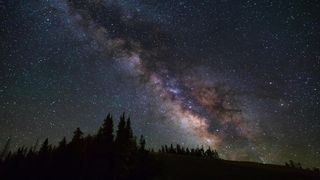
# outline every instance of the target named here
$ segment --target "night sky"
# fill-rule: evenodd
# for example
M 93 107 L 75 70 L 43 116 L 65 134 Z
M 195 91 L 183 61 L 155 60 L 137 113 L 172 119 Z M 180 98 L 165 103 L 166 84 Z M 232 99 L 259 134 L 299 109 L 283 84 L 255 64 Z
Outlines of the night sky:
M 108 113 L 112 113 L 116 122 L 123 111 L 131 117 L 136 135 L 144 134 L 150 147 L 158 147 L 163 144 L 178 143 L 190 147 L 203 146 L 217 149 L 223 158 L 234 160 L 242 160 L 281 164 L 289 160 L 299 161 L 306 167 L 320 166 L 320 3 L 316 0 L 285 1 L 271 0 L 259 1 L 201 0 L 25 0 L 0 0 L 0 148 L 10 136 L 12 140 L 12 147 L 34 144 L 37 139 L 42 140 L 47 137 L 54 144 L 66 135 L 69 140 L 75 127 L 79 127 L 86 133 L 95 133 Z

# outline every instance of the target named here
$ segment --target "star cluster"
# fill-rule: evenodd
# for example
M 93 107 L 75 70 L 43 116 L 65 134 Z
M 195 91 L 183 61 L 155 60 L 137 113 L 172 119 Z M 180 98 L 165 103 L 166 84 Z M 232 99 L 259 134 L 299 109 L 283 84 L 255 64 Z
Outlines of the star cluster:
M 14 146 L 29 145 L 48 136 L 55 143 L 65 135 L 70 138 L 73 129 L 80 127 L 87 133 L 94 133 L 108 112 L 118 116 L 124 111 L 132 117 L 136 134 L 145 134 L 149 146 L 158 147 L 163 144 L 176 143 L 188 146 L 197 146 L 201 145 L 213 147 L 225 158 L 230 159 L 282 164 L 290 159 L 301 162 L 307 166 L 320 166 L 320 133 L 319 94 L 320 88 L 319 74 L 320 68 L 320 18 L 317 12 L 320 6 L 316 1 L 248 1 L 208 0 L 198 1 L 182 0 L 178 1 L 132 0 L 72 0 L 22 1 L 0 1 L 0 46 L 1 50 L 0 81 L 0 145 L 4 144 L 7 138 L 12 137 Z

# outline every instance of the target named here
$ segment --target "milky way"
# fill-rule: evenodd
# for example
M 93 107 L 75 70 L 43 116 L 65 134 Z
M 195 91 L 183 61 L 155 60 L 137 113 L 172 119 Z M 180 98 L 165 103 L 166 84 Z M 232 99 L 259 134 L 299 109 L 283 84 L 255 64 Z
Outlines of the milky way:
M 66 5 L 68 9 L 67 13 L 71 15 L 75 24 L 82 27 L 84 32 L 97 43 L 100 51 L 120 62 L 122 66 L 137 78 L 143 79 L 142 84 L 153 90 L 154 95 L 159 95 L 161 100 L 159 103 L 166 108 L 165 116 L 173 121 L 177 121 L 177 124 L 183 127 L 186 131 L 190 131 L 191 135 L 196 136 L 199 144 L 210 146 L 214 148 L 219 148 L 228 136 L 227 133 L 231 133 L 233 137 L 239 139 L 243 138 L 251 142 L 255 135 L 251 133 L 251 130 L 246 121 L 241 114 L 241 109 L 235 109 L 233 102 L 232 92 L 221 85 L 217 84 L 208 84 L 202 83 L 196 80 L 183 81 L 187 78 L 182 75 L 177 75 L 178 80 L 172 80 L 165 66 L 160 68 L 148 69 L 146 64 L 156 58 L 158 53 L 167 53 L 165 50 L 158 50 L 162 48 L 158 43 L 154 49 L 146 49 L 141 39 L 135 40 L 128 36 L 110 37 L 108 28 L 99 23 L 99 17 L 95 17 L 95 13 L 91 12 L 90 9 L 82 9 L 88 7 L 78 7 L 76 2 Z M 203 117 L 200 113 L 192 111 L 192 101 L 196 101 L 200 107 L 205 109 L 212 116 L 208 118 Z M 123 14 L 121 8 L 118 13 L 124 19 L 121 19 L 127 28 L 137 28 L 130 26 L 131 21 L 137 21 L 130 16 Z M 215 122 L 227 130 L 227 132 L 220 135 L 214 131 L 208 130 Z M 94 8 L 93 11 L 100 8 L 104 11 L 108 11 L 110 4 L 99 2 L 93 4 Z M 151 42 L 157 41 L 156 37 L 149 37 Z M 186 88 L 184 94 L 178 86 L 182 86 Z M 189 101 L 183 100 L 184 96 L 190 96 Z M 146 24 L 151 29 L 153 29 L 152 25 Z M 209 118 L 214 118 L 214 120 L 209 120 Z M 153 30 L 148 33 L 154 33 Z M 212 123 L 208 121 L 217 121 Z M 151 56 L 148 54 L 156 54 Z M 166 76 L 165 80 L 162 76 Z M 167 73 L 160 73 L 164 71 Z
M 282 163 L 289 159 L 306 162 L 308 166 L 320 165 L 313 159 L 320 159 L 319 138 L 319 76 L 319 33 L 312 29 L 319 28 L 319 17 L 314 16 L 313 4 L 285 3 L 272 2 L 268 3 L 252 2 L 204 1 L 197 3 L 185 0 L 177 2 L 92 0 L 75 1 L 53 0 L 46 2 L 1 2 L 4 16 L 1 47 L 5 50 L 0 56 L 4 60 L 1 67 L 1 82 L 2 115 L 1 124 L 3 141 L 10 136 L 16 141 L 16 145 L 31 144 L 38 138 L 49 136 L 55 141 L 63 134 L 70 135 L 70 129 L 79 126 L 91 134 L 99 124 L 107 112 L 118 114 L 124 111 L 133 116 L 135 132 L 145 134 L 150 145 L 156 147 L 164 143 L 178 143 L 190 146 L 203 146 L 215 148 L 224 158 L 238 160 L 249 160 L 267 163 Z M 25 128 L 20 124 L 23 117 L 27 119 Z

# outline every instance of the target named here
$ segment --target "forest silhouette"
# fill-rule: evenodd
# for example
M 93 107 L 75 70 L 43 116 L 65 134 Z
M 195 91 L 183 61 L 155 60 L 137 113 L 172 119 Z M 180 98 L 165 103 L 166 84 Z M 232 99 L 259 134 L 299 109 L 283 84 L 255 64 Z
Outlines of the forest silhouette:
M 208 177 L 214 178 L 225 179 L 253 178 L 258 179 L 281 178 L 298 179 L 319 178 L 319 170 L 302 170 L 300 163 L 298 168 L 290 160 L 290 165 L 284 166 L 269 165 L 263 166 L 257 163 L 237 162 L 222 160 L 219 156 L 218 152 L 209 148 L 205 149 L 203 147 L 195 148 L 186 148 L 178 144 L 169 146 L 165 145 L 161 147 L 158 151 L 146 148 L 146 140 L 142 135 L 137 139 L 132 130 L 130 118 L 126 118 L 123 112 L 115 132 L 114 130 L 114 122 L 112 117 L 109 113 L 95 135 L 84 135 L 80 128 L 76 129 L 70 142 L 67 142 L 65 137 L 55 146 L 50 143 L 47 137 L 38 149 L 38 142 L 32 147 L 22 147 L 13 152 L 9 150 L 10 138 L 0 154 L 0 179 L 106 179 L 117 179 L 121 180 L 130 179 L 200 179 Z

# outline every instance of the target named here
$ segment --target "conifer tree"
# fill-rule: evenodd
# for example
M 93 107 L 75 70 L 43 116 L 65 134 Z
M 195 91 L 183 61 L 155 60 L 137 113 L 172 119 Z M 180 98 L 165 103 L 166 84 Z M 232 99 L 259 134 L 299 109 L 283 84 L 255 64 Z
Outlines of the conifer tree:
M 59 143 L 58 149 L 65 149 L 67 145 L 66 139 L 64 136 L 63 138 Z
M 79 129 L 81 128 L 77 128 L 74 132 L 74 137 L 73 135 L 72 142 L 74 143 L 78 143 L 82 140 L 83 136 L 83 132 Z
M 113 120 L 111 115 L 109 114 L 108 114 L 102 126 L 99 130 L 98 135 L 98 139 L 102 141 L 106 144 L 111 145 L 114 139 L 113 130 Z
M 145 146 L 146 142 L 143 135 L 140 136 L 139 145 L 140 145 L 139 150 L 141 151 L 145 151 Z
M 116 135 L 116 139 L 115 141 L 118 146 L 120 146 L 124 144 L 125 142 L 126 135 L 125 128 L 126 124 L 125 119 L 125 113 L 123 113 L 123 114 L 120 118 Z
M 50 149 L 50 145 L 49 144 L 48 138 L 46 138 L 41 147 L 39 151 L 40 154 L 47 154 L 48 153 Z
M 125 127 L 127 138 L 129 139 L 133 138 L 133 134 L 131 126 L 131 122 L 130 117 L 129 117 L 126 122 L 126 127 Z
M 11 141 L 11 137 L 10 139 L 9 137 L 5 145 L 0 154 L 0 161 L 5 157 L 9 150 Z

